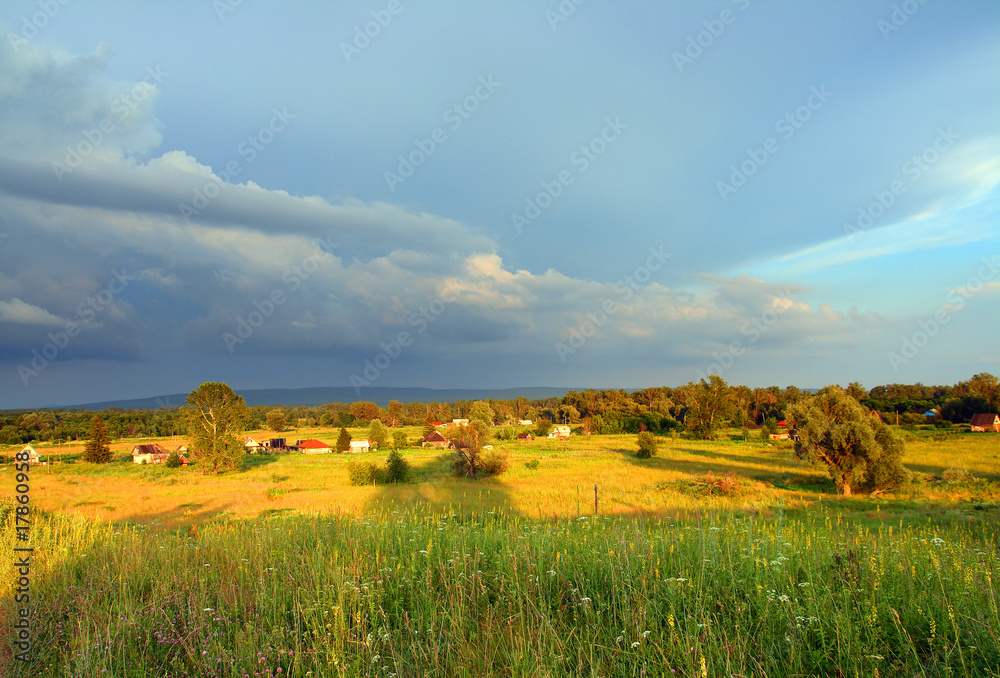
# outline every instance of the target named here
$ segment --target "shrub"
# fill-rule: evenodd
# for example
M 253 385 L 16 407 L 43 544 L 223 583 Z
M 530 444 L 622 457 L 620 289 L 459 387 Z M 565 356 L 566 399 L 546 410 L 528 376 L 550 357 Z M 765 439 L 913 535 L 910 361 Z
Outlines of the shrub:
M 182 461 L 180 455 L 175 451 L 170 454 L 165 463 L 166 468 L 177 468 L 182 466 Z
M 386 482 L 392 483 L 401 482 L 406 482 L 410 476 L 410 464 L 402 457 L 398 451 L 394 449 L 389 453 L 384 474 Z
M 536 424 L 535 433 L 537 437 L 543 437 L 547 436 L 550 431 L 552 427 L 552 422 L 547 419 L 540 419 Z
M 352 485 L 359 486 L 377 484 L 385 481 L 385 473 L 376 463 L 369 461 L 359 461 L 351 460 L 348 464 L 348 472 L 349 480 Z
M 529 469 L 534 470 L 539 467 L 540 463 L 538 459 L 533 459 L 528 462 L 524 465 Z
M 649 431 L 639 432 L 637 440 L 639 449 L 635 455 L 640 458 L 650 458 L 656 454 L 658 445 L 655 435 Z
M 512 441 L 516 436 L 516 430 L 510 426 L 505 426 L 496 430 L 494 437 L 500 441 Z
M 508 469 L 509 465 L 509 459 L 507 454 L 495 450 L 491 450 L 481 457 L 482 461 L 481 467 L 483 475 L 488 476 L 499 475 Z

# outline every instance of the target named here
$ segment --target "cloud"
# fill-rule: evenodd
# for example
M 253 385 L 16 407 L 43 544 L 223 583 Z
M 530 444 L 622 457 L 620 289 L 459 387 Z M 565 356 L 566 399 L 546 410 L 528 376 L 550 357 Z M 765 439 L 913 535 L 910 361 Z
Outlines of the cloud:
M 8 301 L 0 300 L 0 322 L 4 322 L 29 325 L 36 325 L 53 327 L 64 325 L 66 321 L 39 307 L 26 303 L 18 298 L 13 298 Z

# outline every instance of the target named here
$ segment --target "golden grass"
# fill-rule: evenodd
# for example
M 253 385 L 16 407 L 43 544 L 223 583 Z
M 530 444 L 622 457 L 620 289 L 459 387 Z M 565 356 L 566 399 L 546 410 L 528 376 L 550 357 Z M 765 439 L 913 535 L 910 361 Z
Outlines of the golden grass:
M 242 471 L 215 476 L 204 476 L 197 467 L 175 469 L 131 464 L 127 455 L 133 445 L 146 440 L 115 442 L 116 461 L 102 468 L 79 461 L 31 469 L 32 503 L 41 509 L 105 520 L 139 523 L 158 529 L 173 529 L 213 520 L 285 512 L 324 512 L 362 514 L 376 509 L 412 507 L 479 512 L 497 507 L 530 518 L 574 517 L 594 513 L 594 488 L 597 484 L 600 514 L 660 515 L 719 509 L 739 509 L 767 514 L 774 509 L 803 509 L 819 502 L 841 501 L 848 508 L 876 513 L 910 508 L 916 502 L 944 505 L 992 498 L 995 505 L 1000 483 L 1000 435 L 950 436 L 944 440 L 921 438 L 908 441 L 905 463 L 913 470 L 939 478 L 945 469 L 961 467 L 984 480 L 982 487 L 924 485 L 890 496 L 845 500 L 836 496 L 824 470 L 809 466 L 793 457 L 791 443 L 662 439 L 658 456 L 645 461 L 635 458 L 635 436 L 595 436 L 493 444 L 509 454 L 510 469 L 500 477 L 477 481 L 450 477 L 448 451 L 412 449 L 403 452 L 413 468 L 414 482 L 395 486 L 355 487 L 348 484 L 347 465 L 350 459 L 384 460 L 385 451 L 356 455 L 257 455 L 250 458 Z M 671 490 L 672 484 L 708 474 L 736 474 L 751 489 L 734 498 L 700 497 Z M 339 428 L 293 430 L 280 435 L 289 439 L 314 438 L 334 443 Z M 82 447 L 36 447 L 42 455 L 62 453 L 65 460 L 80 454 Z M 419 427 L 405 428 L 411 442 L 419 438 Z M 365 437 L 365 429 L 350 429 L 353 438 Z M 185 441 L 159 438 L 168 447 Z M 250 432 L 257 440 L 277 434 Z M 535 470 L 526 466 L 533 458 L 540 462 Z

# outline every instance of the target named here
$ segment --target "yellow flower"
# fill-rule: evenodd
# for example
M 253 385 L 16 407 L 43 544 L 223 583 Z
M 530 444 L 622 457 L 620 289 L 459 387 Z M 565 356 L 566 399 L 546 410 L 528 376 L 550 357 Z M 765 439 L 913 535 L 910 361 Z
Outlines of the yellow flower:
M 708 678 L 707 663 L 703 655 L 700 659 L 701 674 L 702 678 Z

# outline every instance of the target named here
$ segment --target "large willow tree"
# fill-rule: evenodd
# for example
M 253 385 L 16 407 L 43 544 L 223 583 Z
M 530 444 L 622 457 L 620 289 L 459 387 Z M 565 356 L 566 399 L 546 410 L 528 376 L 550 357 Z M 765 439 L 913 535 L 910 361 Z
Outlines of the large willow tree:
M 796 456 L 827 468 L 840 493 L 850 496 L 855 489 L 863 492 L 875 493 L 897 487 L 907 480 L 908 474 L 901 461 L 906 444 L 879 418 L 870 416 L 870 412 L 837 386 L 828 386 L 814 396 L 790 406 L 787 416 L 794 421 L 798 436 L 795 446 Z

